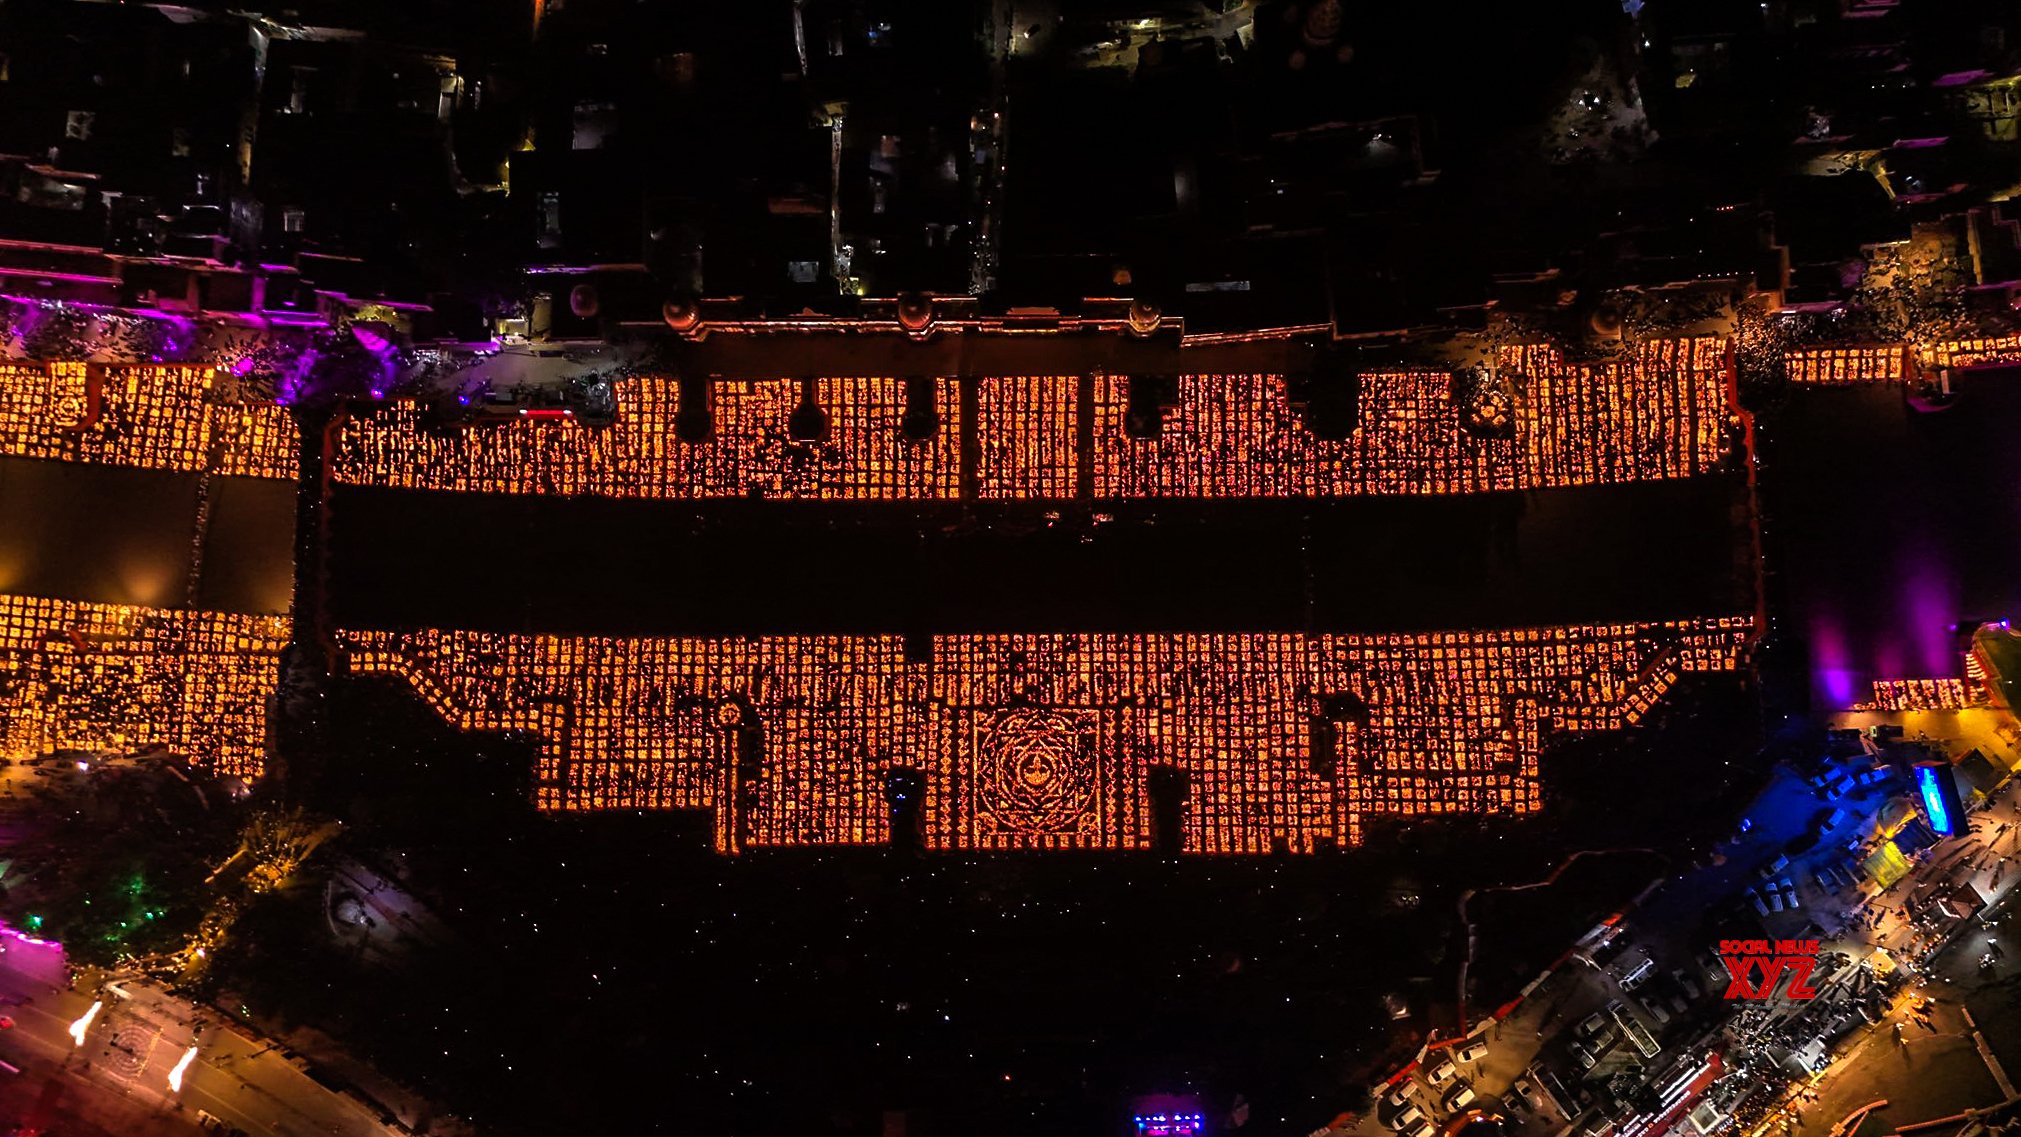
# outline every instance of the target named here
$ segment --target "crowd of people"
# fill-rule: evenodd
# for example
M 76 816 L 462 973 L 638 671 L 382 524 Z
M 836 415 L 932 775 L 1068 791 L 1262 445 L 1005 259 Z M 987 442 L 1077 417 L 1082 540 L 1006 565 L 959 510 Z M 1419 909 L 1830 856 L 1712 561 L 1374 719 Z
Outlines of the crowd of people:
M 1547 730 L 1609 730 L 1634 721 L 1681 673 L 1736 669 L 1752 630 L 1746 616 L 1669 623 L 1374 636 L 1272 634 L 970 635 L 936 637 L 929 657 L 909 656 L 901 637 L 771 637 L 744 639 L 575 638 L 450 631 L 339 633 L 352 673 L 403 676 L 449 723 L 463 729 L 523 729 L 542 735 L 537 800 L 545 809 L 678 808 L 713 812 L 720 846 L 882 843 L 890 838 L 885 776 L 893 766 L 918 767 L 924 778 L 923 822 L 928 845 L 945 848 L 1147 848 L 1154 842 L 1145 787 L 1153 767 L 1171 767 L 1189 777 L 1184 847 L 1199 852 L 1253 853 L 1359 840 L 1365 815 L 1532 811 L 1538 807 L 1537 755 Z M 1057 738 L 1034 736 L 1032 713 L 1074 726 Z M 1338 742 L 1322 755 L 1315 740 L 1331 731 Z
M 65 749 L 122 751 L 160 744 L 196 763 L 250 780 L 262 772 L 269 700 L 277 685 L 280 656 L 290 635 L 285 618 L 167 610 L 0 595 L 0 753 L 18 759 Z

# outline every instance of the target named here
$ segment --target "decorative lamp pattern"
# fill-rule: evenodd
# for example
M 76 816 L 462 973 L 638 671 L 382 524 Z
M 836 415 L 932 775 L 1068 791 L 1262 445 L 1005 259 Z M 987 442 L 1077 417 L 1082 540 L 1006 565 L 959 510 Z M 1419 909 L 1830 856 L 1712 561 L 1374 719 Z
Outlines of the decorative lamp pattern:
M 1902 345 L 1794 349 L 1786 352 L 1784 357 L 1789 381 L 1805 385 L 1854 385 L 1905 381 L 1909 376 L 1909 349 Z
M 176 471 L 284 479 L 296 475 L 295 430 L 285 409 L 268 403 L 242 401 L 218 368 L 184 364 L 95 365 L 59 362 L 46 364 L 0 363 L 0 455 L 85 462 Z
M 966 635 L 936 637 L 929 656 L 908 658 L 902 638 L 818 636 L 723 639 L 564 637 L 449 631 L 341 631 L 336 637 L 353 673 L 401 676 L 446 721 L 465 730 L 524 730 L 537 737 L 536 804 L 545 810 L 690 809 L 713 815 L 717 848 L 884 843 L 891 835 L 883 778 L 897 766 L 922 771 L 925 842 L 937 849 L 1146 849 L 1155 843 L 1147 786 L 1153 768 L 1183 771 L 1192 787 L 1181 825 L 1186 850 L 1211 853 L 1311 851 L 1324 842 L 1359 843 L 1368 816 L 1532 812 L 1539 807 L 1537 758 L 1550 732 L 1612 730 L 1638 721 L 1684 673 L 1734 671 L 1752 644 L 1751 619 L 1729 616 L 1665 623 L 1368 636 L 1274 634 Z M 726 701 L 750 710 L 728 731 L 714 716 Z
M 0 752 L 17 760 L 63 749 L 131 749 L 159 745 L 201 766 L 250 779 L 262 773 L 268 706 L 278 682 L 280 656 L 289 638 L 287 619 L 83 603 L 0 595 Z

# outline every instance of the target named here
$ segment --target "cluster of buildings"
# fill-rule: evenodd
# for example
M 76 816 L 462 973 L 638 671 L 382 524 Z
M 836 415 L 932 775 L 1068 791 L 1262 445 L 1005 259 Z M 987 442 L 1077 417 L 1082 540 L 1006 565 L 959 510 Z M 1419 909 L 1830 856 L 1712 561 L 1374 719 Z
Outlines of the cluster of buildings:
M 1378 1089 L 1373 1110 L 1335 1123 L 1341 1131 L 1412 1134 L 1437 1121 L 1462 1130 L 1471 1118 L 1519 1133 L 1565 1132 L 1608 1137 L 1758 1133 L 1817 1120 L 1807 1108 L 1825 1092 L 1848 1105 L 1880 1096 L 1902 1060 L 1868 1036 L 1901 1048 L 1906 1031 L 1933 1033 L 1933 1004 L 1965 995 L 1954 983 L 2004 968 L 2004 924 L 2016 822 L 2008 791 L 2020 760 L 2009 698 L 2019 641 L 2004 621 L 1974 631 L 1963 677 L 1911 692 L 1900 684 L 1877 685 L 1877 701 L 1835 716 L 1822 750 L 1778 770 L 1715 847 L 1588 931 L 1548 970 L 1476 1022 L 1444 1023 L 1411 1061 Z M 1960 1027 L 1979 1047 L 1961 1058 L 1966 1076 L 1936 1057 L 1916 1056 L 1913 1077 L 1944 1079 L 1956 1108 L 1993 1104 L 1969 1098 L 1982 1058 L 1996 1082 L 2006 1076 L 1968 1015 Z M 1502 997 L 1484 989 L 1471 992 L 1478 1001 Z M 1898 1128 L 1921 1118 L 1890 1115 Z
M 1680 328 L 1735 290 L 1814 312 L 1934 285 L 2001 309 L 2021 268 L 2006 202 L 2021 115 L 2021 27 L 2001 4 L 1936 17 L 1911 4 L 1842 0 L 1564 6 L 1546 21 L 1484 15 L 1476 28 L 1432 27 L 1436 13 L 1358 13 L 1334 0 L 1099 6 L 1083 11 L 979 2 L 922 9 L 858 0 L 662 8 L 602 0 L 538 0 L 472 18 L 439 6 L 300 5 L 278 9 L 42 2 L 9 13 L 0 71 L 11 109 L 0 123 L 0 288 L 9 297 L 266 320 L 356 318 L 366 302 L 418 340 L 604 338 L 715 297 L 717 318 L 872 315 L 858 299 L 912 293 L 980 297 L 986 315 L 1036 306 L 1072 313 L 1085 297 L 1133 296 L 1203 332 L 1316 327 L 1359 343 L 1395 342 L 1505 319 L 1600 343 L 1654 325 Z
M 1299 0 L 1093 5 L 806 0 L 712 5 L 536 0 L 474 14 L 458 4 L 112 5 L 41 0 L 0 11 L 0 356 L 0 457 L 278 482 L 300 476 L 297 422 L 278 406 L 337 347 L 383 365 L 331 429 L 302 516 L 398 491 L 636 506 L 784 498 L 847 505 L 1079 507 L 1090 529 L 1142 500 L 1427 498 L 1688 482 L 1734 493 L 1732 544 L 1753 521 L 1744 383 L 1772 375 L 1803 386 L 1910 383 L 1946 368 L 2020 362 L 2021 8 L 1980 0 L 1931 9 L 1905 0 L 1605 0 L 1483 14 Z M 1363 843 L 1374 819 L 1536 812 L 1547 736 L 1630 726 L 1687 675 L 1740 671 L 1765 621 L 1735 605 L 1674 619 L 1409 632 L 941 630 L 703 637 L 339 625 L 324 608 L 327 560 L 300 563 L 305 638 L 274 617 L 0 595 L 8 751 L 164 745 L 246 779 L 269 769 L 288 648 L 318 637 L 335 672 L 397 681 L 450 726 L 532 736 L 525 795 L 544 809 L 703 812 L 720 850 L 919 842 L 940 850 L 1157 849 L 1260 855 Z M 1365 1125 L 1413 1136 L 1484 1113 L 1626 1137 L 1731 1126 L 1756 1040 L 1716 1042 L 1718 972 L 1691 943 L 1589 952 L 1596 977 L 1536 1054 L 1468 1038 L 1389 1087 Z M 1859 811 L 1822 781 L 1828 822 L 1798 864 L 1760 834 L 1743 843 L 1759 879 L 1714 878 L 1700 907 L 1787 933 L 1830 898 L 1911 882 L 1895 950 L 1927 951 L 1985 907 L 1971 880 L 1915 881 L 1950 812 L 2006 779 L 1990 748 L 1926 769 L 1924 802 Z M 1971 676 L 1880 681 L 1862 714 L 2007 708 L 2008 640 L 1983 637 Z M 1163 1106 L 1138 1120 L 1151 1137 L 1200 1133 L 1201 1115 Z M 296 554 L 327 559 L 327 532 L 298 542 Z

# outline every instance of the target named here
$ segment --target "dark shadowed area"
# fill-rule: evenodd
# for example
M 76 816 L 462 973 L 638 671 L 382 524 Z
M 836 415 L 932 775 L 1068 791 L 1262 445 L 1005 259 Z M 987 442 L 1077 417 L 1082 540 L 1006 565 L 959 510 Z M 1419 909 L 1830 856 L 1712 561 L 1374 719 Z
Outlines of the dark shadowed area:
M 1917 411 L 1894 386 L 1798 391 L 1757 430 L 1764 471 L 1764 535 L 1784 610 L 1780 630 L 1804 638 L 1809 649 L 1813 699 L 1821 710 L 1866 699 L 1873 679 L 1961 676 L 1963 645 L 1951 627 L 2021 613 L 2021 451 L 2013 443 L 2011 424 L 2021 418 L 2021 371 L 1995 369 L 1957 376 L 1955 405 L 1935 413 Z
M 333 503 L 333 616 L 341 626 L 432 626 L 568 633 L 713 635 L 1005 631 L 1227 631 L 1306 628 L 1369 632 L 1645 620 L 1751 611 L 1743 487 L 1735 478 L 1462 497 L 1099 503 L 1091 507 L 1020 505 L 938 506 L 763 502 L 637 502 L 339 488 Z
M 193 599 L 196 608 L 263 615 L 287 611 L 292 591 L 293 482 L 220 476 L 213 480 L 209 530 L 197 595 L 189 597 L 188 586 L 198 515 L 198 475 L 91 463 L 0 458 L 0 591 L 70 600 L 176 608 Z

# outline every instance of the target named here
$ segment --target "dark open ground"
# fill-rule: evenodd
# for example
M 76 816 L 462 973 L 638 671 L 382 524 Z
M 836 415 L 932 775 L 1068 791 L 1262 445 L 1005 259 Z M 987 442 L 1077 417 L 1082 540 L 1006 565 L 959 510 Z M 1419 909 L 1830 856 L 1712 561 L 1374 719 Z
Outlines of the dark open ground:
M 579 634 L 694 635 L 1019 631 L 1333 630 L 1370 632 L 1646 620 L 1752 611 L 1752 581 L 1745 562 L 1744 487 L 1729 477 L 1516 494 L 1307 502 L 1271 500 L 1098 503 L 1094 507 L 646 502 L 410 492 L 342 487 L 333 499 L 333 619 L 342 627 L 436 626 Z M 1094 524 L 1091 508 L 1115 519 Z

